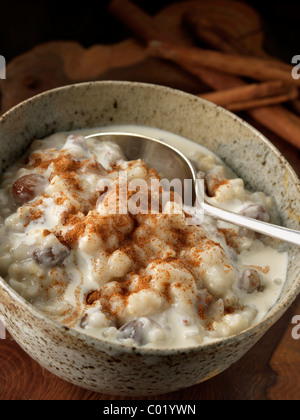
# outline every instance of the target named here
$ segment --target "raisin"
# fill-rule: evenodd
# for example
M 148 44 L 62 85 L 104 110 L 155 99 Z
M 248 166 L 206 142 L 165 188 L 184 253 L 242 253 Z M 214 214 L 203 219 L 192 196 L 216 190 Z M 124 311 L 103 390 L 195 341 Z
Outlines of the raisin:
M 256 270 L 249 268 L 247 268 L 242 272 L 239 284 L 240 289 L 249 294 L 251 294 L 256 290 L 261 291 L 264 289 L 261 285 L 261 279 L 259 274 Z
M 199 291 L 197 298 L 197 305 L 198 313 L 199 317 L 203 320 L 207 320 L 210 316 L 212 311 L 214 310 L 214 305 L 215 307 L 216 300 L 213 295 L 210 294 L 207 289 L 203 289 Z
M 208 196 L 213 197 L 215 196 L 217 191 L 219 187 L 227 183 L 228 181 L 224 173 L 224 168 L 219 166 L 217 166 L 205 175 L 205 183 Z
M 137 345 L 142 345 L 147 343 L 147 339 L 146 336 L 150 329 L 155 326 L 159 326 L 155 322 L 149 319 L 144 317 L 140 317 L 124 325 L 119 329 L 117 333 L 117 337 L 119 340 L 132 339 L 135 341 Z
M 80 324 L 79 322 L 80 328 L 85 329 L 87 326 L 87 322 L 88 316 L 86 313 L 80 320 Z
M 62 265 L 65 260 L 70 254 L 70 250 L 61 244 L 50 247 L 41 247 L 34 251 L 33 255 L 36 262 L 41 266 L 45 268 L 54 268 Z
M 85 151 L 89 150 L 88 149 L 88 147 L 86 141 L 84 137 L 79 135 L 70 135 L 67 139 L 66 141 L 66 145 L 72 145 L 80 147 Z
M 15 204 L 21 206 L 33 200 L 37 196 L 43 192 L 48 182 L 47 178 L 41 175 L 35 174 L 29 174 L 31 175 L 26 175 L 16 180 L 12 187 L 12 193 L 14 200 Z
M 101 291 L 94 291 L 90 293 L 89 293 L 86 298 L 86 303 L 89 305 L 93 305 L 96 301 L 100 300 L 101 296 Z
M 101 176 L 103 176 L 107 175 L 107 171 L 105 169 L 99 162 L 95 161 L 86 161 L 88 162 L 84 162 L 81 168 L 81 172 L 87 174 L 93 174 Z
M 240 212 L 241 215 L 254 219 L 265 222 L 269 223 L 271 219 L 270 215 L 267 211 L 263 205 L 259 204 L 251 203 L 253 204 L 246 205 Z

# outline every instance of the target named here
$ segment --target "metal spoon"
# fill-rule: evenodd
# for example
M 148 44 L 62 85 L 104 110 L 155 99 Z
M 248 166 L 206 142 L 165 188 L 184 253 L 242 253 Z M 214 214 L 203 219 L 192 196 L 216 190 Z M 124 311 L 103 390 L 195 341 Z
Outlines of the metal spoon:
M 206 203 L 200 199 L 203 194 L 200 189 L 196 170 L 190 160 L 183 154 L 175 148 L 157 139 L 137 134 L 116 132 L 112 133 L 99 133 L 86 136 L 87 139 L 92 138 L 98 138 L 102 141 L 109 141 L 118 144 L 128 160 L 135 160 L 140 159 L 150 168 L 154 168 L 161 177 L 171 181 L 178 178 L 184 186 L 184 180 L 193 180 L 189 183 L 191 191 L 185 191 L 182 195 L 184 203 L 184 197 L 193 197 L 193 204 L 197 203 L 193 210 L 194 215 L 202 218 L 203 212 L 211 217 L 278 239 L 292 244 L 300 246 L 300 232 L 279 226 L 270 224 L 217 208 Z

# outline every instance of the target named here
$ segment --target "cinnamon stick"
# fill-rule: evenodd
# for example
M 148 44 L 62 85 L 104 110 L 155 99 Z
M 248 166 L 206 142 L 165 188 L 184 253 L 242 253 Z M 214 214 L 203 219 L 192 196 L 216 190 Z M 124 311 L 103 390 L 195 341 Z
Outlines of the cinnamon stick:
M 166 31 L 160 27 L 152 17 L 148 15 L 142 10 L 134 4 L 128 0 L 112 0 L 109 5 L 108 10 L 115 18 L 122 22 L 136 35 L 138 39 L 146 43 L 151 40 L 157 40 L 169 42 L 179 42 L 174 38 Z
M 279 136 L 300 149 L 300 119 L 292 113 L 282 107 L 277 105 L 278 106 L 265 106 L 249 110 L 248 113 L 258 122 Z M 211 71 L 204 67 L 200 66 L 194 66 L 189 62 L 176 60 L 178 65 L 201 80 L 210 87 L 216 90 L 230 89 L 247 85 L 247 83 L 243 79 L 216 71 Z
M 182 19 L 185 26 L 202 42 L 206 45 L 208 45 L 212 48 L 228 53 L 233 54 L 239 53 L 241 55 L 245 55 L 244 49 L 231 37 L 224 31 L 219 27 L 217 32 L 214 25 L 204 16 L 197 11 L 193 10 L 184 14 Z
M 300 150 L 300 118 L 283 107 L 281 106 L 275 106 L 267 107 L 262 107 L 255 109 L 249 110 L 248 113 L 251 116 L 257 121 L 274 133 L 280 137 L 286 140 Z
M 193 9 L 183 15 L 183 22 L 196 38 L 206 46 L 213 49 L 226 53 L 243 55 L 247 56 L 251 56 L 251 52 L 243 45 L 243 46 L 228 32 L 203 15 L 197 10 Z M 258 58 L 262 58 L 269 61 L 272 66 L 291 72 L 291 66 L 275 58 L 265 55 L 255 56 Z
M 291 91 L 283 95 L 258 99 L 251 100 L 242 102 L 239 102 L 233 103 L 225 107 L 230 111 L 235 112 L 247 111 L 248 110 L 255 109 L 263 107 L 268 107 L 274 105 L 276 105 L 288 102 L 295 97 L 294 95 L 295 91 Z M 297 96 L 298 98 L 298 93 Z
M 241 47 L 237 40 L 232 37 L 232 35 L 209 19 L 201 14 L 198 9 L 193 9 L 183 15 L 183 21 L 185 25 L 200 42 L 202 42 L 207 46 L 223 52 L 233 52 L 245 55 L 245 54 L 250 55 L 251 51 L 247 50 L 245 46 Z M 289 71 L 291 66 L 283 62 L 278 59 L 271 57 L 266 54 L 258 56 L 269 59 L 273 66 Z M 300 115 L 300 99 L 290 101 L 290 105 L 297 114 Z
M 248 56 L 241 56 L 237 54 L 231 54 L 210 50 L 206 50 L 195 47 L 189 47 L 177 45 L 165 42 L 153 41 L 149 45 L 149 52 L 154 56 L 171 60 L 179 64 L 185 62 L 194 67 L 202 66 L 221 71 L 232 75 L 248 77 L 252 79 L 261 81 L 280 80 L 296 85 L 300 87 L 300 79 L 296 80 L 291 77 L 292 67 L 290 65 L 290 71 L 272 65 L 272 61 L 265 59 Z
M 255 100 L 263 98 L 277 98 L 281 96 L 285 96 L 293 99 L 298 96 L 298 92 L 297 88 L 293 87 L 286 86 L 283 82 L 279 81 L 270 81 L 272 82 L 255 83 L 231 89 L 226 90 L 222 90 L 204 94 L 199 95 L 204 99 L 208 100 L 222 106 L 226 107 L 234 103 L 243 103 L 244 101 L 248 101 Z
M 299 100 L 295 100 L 291 102 L 291 105 L 293 109 L 296 113 L 300 115 L 300 100 L 298 99 Z
M 274 106 L 270 107 L 261 107 L 247 112 L 258 122 L 269 129 L 280 137 L 293 144 L 300 149 L 300 119 L 290 112 L 279 106 Z M 128 7 L 131 3 L 127 0 L 112 0 L 110 9 L 120 21 L 133 31 L 141 39 L 145 42 L 157 39 L 169 42 L 165 37 L 164 31 L 159 28 L 155 20 L 151 17 L 145 18 L 145 13 L 135 6 L 136 13 L 132 14 L 128 19 L 129 11 Z M 179 63 L 180 67 L 197 77 L 214 90 L 221 90 L 234 88 L 247 85 L 245 81 L 238 77 L 223 73 L 221 71 L 209 69 L 202 66 L 194 67 L 186 63 Z M 141 29 L 141 23 L 136 22 L 141 19 L 145 27 Z M 116 11 L 119 8 L 123 9 L 123 14 L 120 10 Z M 140 30 L 143 34 L 137 34 Z

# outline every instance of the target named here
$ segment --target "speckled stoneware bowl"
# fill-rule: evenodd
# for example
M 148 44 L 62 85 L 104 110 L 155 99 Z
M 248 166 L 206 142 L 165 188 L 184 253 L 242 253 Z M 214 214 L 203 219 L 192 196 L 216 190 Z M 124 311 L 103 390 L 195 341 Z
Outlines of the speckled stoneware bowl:
M 275 198 L 284 225 L 299 230 L 300 200 L 300 188 L 298 179 L 289 165 L 275 148 L 257 131 L 232 114 L 210 103 L 187 94 L 164 87 L 124 82 L 96 82 L 65 87 L 47 92 L 24 102 L 7 113 L 0 119 L 0 172 L 20 156 L 34 138 L 42 138 L 54 132 L 110 124 L 134 124 L 152 126 L 176 133 L 203 145 L 217 154 L 254 190 L 261 190 Z M 0 313 L 4 318 L 8 330 L 23 349 L 45 368 L 64 379 L 82 387 L 107 394 L 131 396 L 159 394 L 187 387 L 204 381 L 223 371 L 244 355 L 283 314 L 296 297 L 300 289 L 300 248 L 291 247 L 287 280 L 279 299 L 266 318 L 260 323 L 239 334 L 216 343 L 195 348 L 179 350 L 157 350 L 133 349 L 92 338 L 56 323 L 28 303 L 9 287 L 4 280 L 0 279 Z

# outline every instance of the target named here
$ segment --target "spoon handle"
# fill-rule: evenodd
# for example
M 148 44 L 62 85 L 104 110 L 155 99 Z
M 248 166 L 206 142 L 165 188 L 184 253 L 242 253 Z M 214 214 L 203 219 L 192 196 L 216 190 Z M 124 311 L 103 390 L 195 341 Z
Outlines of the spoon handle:
M 300 246 L 300 231 L 293 230 L 283 227 L 267 223 L 243 216 L 227 211 L 217 208 L 205 203 L 201 204 L 204 213 L 214 218 L 243 227 L 274 238 L 296 245 Z

